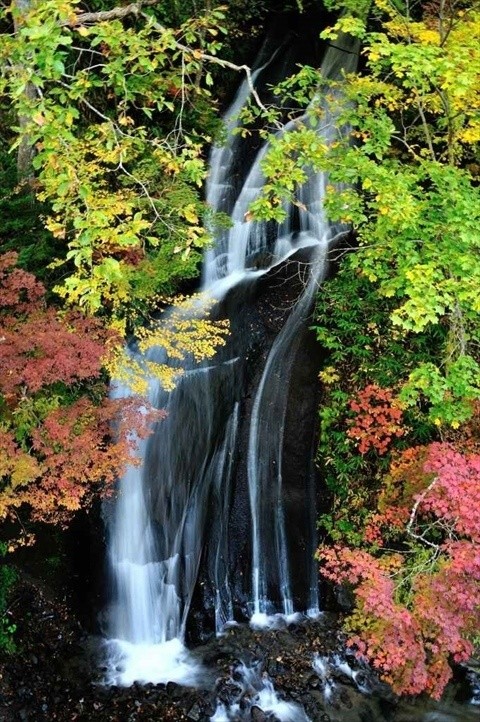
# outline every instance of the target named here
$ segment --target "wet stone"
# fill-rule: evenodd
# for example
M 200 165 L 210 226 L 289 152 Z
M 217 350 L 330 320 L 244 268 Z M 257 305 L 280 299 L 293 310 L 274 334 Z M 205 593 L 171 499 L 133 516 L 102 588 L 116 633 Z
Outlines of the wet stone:
M 252 722 L 266 722 L 271 719 L 262 709 L 257 706 L 253 706 L 251 710 L 251 716 Z
M 368 676 L 366 673 L 362 672 L 358 672 L 355 678 L 355 682 L 358 687 L 369 688 L 369 681 Z
M 354 699 L 356 698 L 356 694 L 350 689 L 342 688 L 339 696 L 339 700 L 342 706 L 347 709 L 352 709 L 354 705 Z
M 216 701 L 215 696 L 212 696 L 206 699 L 203 711 L 204 715 L 208 718 L 212 717 L 214 715 L 216 708 Z
M 202 711 L 199 704 L 198 703 L 194 703 L 190 709 L 188 710 L 187 715 L 188 719 L 195 721 L 193 722 L 198 722 L 202 716 Z
M 267 671 L 268 673 L 271 677 L 275 677 L 276 675 L 281 674 L 283 670 L 283 666 L 281 664 L 274 660 L 269 663 L 267 667 Z
M 311 688 L 318 688 L 320 685 L 320 680 L 318 676 L 314 674 L 311 674 L 307 681 L 307 686 Z
M 174 699 L 179 699 L 183 697 L 185 693 L 185 689 L 179 684 L 175 682 L 168 682 L 166 689 L 168 695 Z

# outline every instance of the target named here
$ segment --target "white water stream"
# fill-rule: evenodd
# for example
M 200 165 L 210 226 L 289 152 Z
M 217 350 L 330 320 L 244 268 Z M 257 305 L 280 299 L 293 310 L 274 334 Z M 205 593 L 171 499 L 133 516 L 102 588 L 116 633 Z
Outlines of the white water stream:
M 322 208 L 328 179 L 324 173 L 311 174 L 299 192 L 299 204 L 295 209 L 298 219 L 294 219 L 293 206 L 289 210 L 287 220 L 282 224 L 280 237 L 276 242 L 276 252 L 280 248 L 290 255 L 294 241 L 301 247 L 311 247 L 308 265 L 305 269 L 304 289 L 270 351 L 256 395 L 251 418 L 248 451 L 248 471 L 250 502 L 253 527 L 253 563 L 252 567 L 253 611 L 255 624 L 259 624 L 264 617 L 273 612 L 269 590 L 273 580 L 279 585 L 284 616 L 295 612 L 291 591 L 288 546 L 283 503 L 283 441 L 288 398 L 287 393 L 295 351 L 302 338 L 301 330 L 311 310 L 315 294 L 326 272 L 328 251 L 347 229 L 329 223 Z M 328 48 L 322 67 L 323 78 L 338 79 L 343 69 L 348 72 L 356 66 L 355 44 L 345 38 L 343 44 Z M 320 95 L 313 102 L 324 109 L 321 136 L 327 145 L 334 141 L 337 131 L 335 120 L 329 114 L 327 105 Z M 313 616 L 319 611 L 316 571 L 312 568 L 313 580 L 310 585 L 311 594 L 308 613 Z M 307 503 L 315 509 L 313 483 L 306 490 Z M 275 504 L 271 505 L 272 496 L 265 491 L 273 485 L 275 489 Z M 298 120 L 288 124 L 282 132 L 290 131 Z M 308 125 L 308 110 L 302 120 Z M 294 221 L 301 232 L 295 235 Z M 313 560 L 313 546 L 307 550 Z M 271 549 L 273 539 L 275 550 L 273 555 Z M 316 539 L 313 532 L 310 539 Z M 316 524 L 312 516 L 311 523 Z
M 310 722 L 302 707 L 296 703 L 284 701 L 275 690 L 271 679 L 257 667 L 251 667 L 241 664 L 234 670 L 233 678 L 238 691 L 237 699 L 242 701 L 242 710 L 237 700 L 228 705 L 219 702 L 214 715 L 210 718 L 211 722 L 228 722 L 240 719 L 244 720 L 251 719 L 251 710 L 256 707 L 267 713 L 272 713 L 275 720 L 282 722 Z

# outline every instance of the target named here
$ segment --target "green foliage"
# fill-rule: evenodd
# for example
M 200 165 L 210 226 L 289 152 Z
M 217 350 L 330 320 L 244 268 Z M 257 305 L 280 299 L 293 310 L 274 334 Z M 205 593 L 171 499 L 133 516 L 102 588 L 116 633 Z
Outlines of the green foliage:
M 324 87 L 330 110 L 341 128 L 350 128 L 328 148 L 311 142 L 311 127 L 299 126 L 293 133 L 284 135 L 266 160 L 267 194 L 257 201 L 264 217 L 281 217 L 283 200 L 295 198 L 292 169 L 304 173 L 308 167 L 328 171 L 330 180 L 326 206 L 331 219 L 349 223 L 355 228 L 359 246 L 342 260 L 342 271 L 321 289 L 316 314 L 317 339 L 330 352 L 320 375 L 324 385 L 319 456 L 323 463 L 326 483 L 332 494 L 333 512 L 322 515 L 321 525 L 333 539 L 363 545 L 363 527 L 382 487 L 390 456 L 382 459 L 373 449 L 361 454 L 349 432 L 352 427 L 351 398 L 371 383 L 394 391 L 404 414 L 406 434 L 394 441 L 397 451 L 433 440 L 443 427 L 457 428 L 471 417 L 480 393 L 478 343 L 480 329 L 478 295 L 480 265 L 478 261 L 480 200 L 475 173 L 476 108 L 480 91 L 477 73 L 464 60 L 465 46 L 472 57 L 477 55 L 480 20 L 477 10 L 452 15 L 447 36 L 427 13 L 421 22 L 402 15 L 392 3 L 375 2 L 376 32 L 370 32 L 364 16 L 346 3 L 335 3 L 346 11 L 334 29 L 323 33 L 327 39 L 346 31 L 364 38 L 367 67 L 365 75 L 354 74 L 330 86 L 319 79 L 316 87 Z M 304 74 L 288 80 L 288 92 L 305 104 L 315 97 L 304 85 Z M 314 129 L 319 109 L 313 101 L 310 110 Z
M 479 244 L 478 142 L 480 86 L 472 62 L 479 60 L 480 15 L 478 3 L 428 3 L 412 18 L 402 3 L 374 0 L 374 31 L 347 1 L 334 4 L 346 11 L 334 29 L 323 34 L 329 39 L 346 30 L 365 40 L 366 73 L 345 78 L 340 93 L 332 94 L 330 106 L 348 132 L 323 155 L 313 154 L 310 162 L 329 172 L 331 185 L 326 204 L 331 218 L 353 224 L 359 246 L 343 260 L 341 272 L 320 291 L 317 312 L 317 336 L 330 355 L 320 375 L 324 385 L 320 455 L 333 499 L 331 511 L 320 518 L 321 527 L 338 546 L 321 548 L 322 573 L 336 583 L 349 583 L 355 587 L 355 608 L 345 627 L 356 636 L 349 642 L 377 668 L 398 693 L 417 694 L 425 691 L 438 699 L 451 676 L 450 662 L 469 658 L 473 651 L 472 640 L 478 625 L 478 530 L 476 518 L 479 458 L 478 412 L 480 395 L 478 283 L 480 279 Z M 384 408 L 379 414 L 364 405 L 371 397 L 377 383 L 403 416 L 403 429 L 390 422 Z M 390 451 L 380 458 L 377 448 L 388 438 Z M 275 213 L 283 195 L 267 198 Z M 428 443 L 437 438 L 452 443 Z
M 351 383 L 358 389 L 371 382 L 383 387 L 396 385 L 405 373 L 426 359 L 434 359 L 436 351 L 445 339 L 446 330 L 439 326 L 432 327 L 423 335 L 408 334 L 394 326 L 390 319 L 391 312 L 395 302 L 393 298 L 378 298 L 376 285 L 348 263 L 358 252 L 351 251 L 338 274 L 322 286 L 318 295 L 315 315 L 317 338 L 329 352 L 329 364 L 347 369 Z
M 107 1 L 95 2 L 85 13 L 77 0 L 33 0 L 0 8 L 0 147 L 18 151 L 16 174 L 12 155 L 1 152 L 0 211 L 7 217 L 1 232 L 0 274 L 0 361 L 5 370 L 0 379 L 0 522 L 12 523 L 7 549 L 33 542 L 34 529 L 22 520 L 66 525 L 79 508 L 88 504 L 118 478 L 136 451 L 132 433 L 141 439 L 161 416 L 134 393 L 143 393 L 152 374 L 171 389 L 187 356 L 197 360 L 211 357 L 228 334 L 227 322 L 210 320 L 209 308 L 197 298 L 174 302 L 162 325 L 151 320 L 151 312 L 167 302 L 162 294 L 175 292 L 180 281 L 196 275 L 201 250 L 210 240 L 209 230 L 226 220 L 208 208 L 201 195 L 206 172 L 205 151 L 220 125 L 211 91 L 213 79 L 207 64 L 215 61 L 225 31 L 223 10 L 206 3 L 205 14 L 183 13 L 188 3 L 171 3 L 142 9 Z M 179 367 L 132 360 L 125 348 L 125 336 L 134 333 L 142 352 L 161 343 Z M 108 373 L 132 383 L 133 398 L 114 401 L 105 398 Z M 162 24 L 175 7 L 181 22 L 176 28 Z
M 315 93 L 327 101 L 329 111 L 342 131 L 328 148 L 314 133 L 324 114 L 322 103 L 311 102 L 308 111 L 309 121 L 274 139 L 262 167 L 267 178 L 263 195 L 253 203 L 252 213 L 260 218 L 284 219 L 283 201 L 291 201 L 309 169 L 328 171 L 330 182 L 325 206 L 331 219 L 352 224 L 358 237 L 358 253 L 350 254 L 345 264 L 372 283 L 379 307 L 390 309 L 382 324 L 395 342 L 394 328 L 409 347 L 414 336 L 443 338 L 434 358 L 417 358 L 406 365 L 400 397 L 404 405 L 428 404 L 430 421 L 440 425 L 460 425 L 472 414 L 474 402 L 480 398 L 480 377 L 478 373 L 480 265 L 478 259 L 480 216 L 480 192 L 477 180 L 476 144 L 480 136 L 480 87 L 476 67 L 480 60 L 480 12 L 475 1 L 462 10 L 431 3 L 421 19 L 412 19 L 400 4 L 377 0 L 371 4 L 376 20 L 374 31 L 350 3 L 335 3 L 345 11 L 333 29 L 323 32 L 323 36 L 334 41 L 342 31 L 363 37 L 366 74 L 352 74 L 339 82 L 327 83 L 318 79 Z M 289 93 L 304 105 L 313 92 L 305 88 L 304 73 L 289 81 Z
M 97 18 L 81 22 L 82 14 L 76 1 L 33 2 L 24 14 L 14 7 L 2 10 L 1 18 L 6 28 L 12 11 L 17 31 L 0 34 L 0 56 L 3 60 L 0 91 L 18 117 L 14 147 L 35 146 L 33 165 L 37 176 L 33 184 L 38 199 L 49 207 L 45 225 L 56 243 L 63 247 L 54 265 L 64 277 L 55 289 L 66 302 L 112 318 L 118 329 L 145 307 L 147 293 L 170 291 L 177 278 L 195 274 L 200 249 L 211 240 L 202 223 L 206 210 L 199 191 L 206 174 L 204 149 L 219 126 L 209 87 L 213 81 L 204 61 L 205 54 L 214 57 L 220 48 L 224 14 L 221 9 L 208 9 L 205 15 L 185 18 L 179 29 L 160 24 L 153 10 L 109 19 Z M 149 276 L 148 291 L 138 279 L 143 275 Z M 112 5 L 102 2 L 101 9 L 111 9 Z
M 0 247 L 3 252 L 12 250 L 18 252 L 18 265 L 28 271 L 32 272 L 50 288 L 58 278 L 58 274 L 48 267 L 53 258 L 60 256 L 65 253 L 60 242 L 44 227 L 42 216 L 47 213 L 47 208 L 36 200 L 34 193 L 28 185 L 17 185 L 17 174 L 14 158 L 4 148 L 0 153 Z
M 372 0 L 323 0 L 323 3 L 328 10 L 342 10 L 355 15 L 357 12 L 359 16 L 364 16 L 372 4 Z
M 11 622 L 8 617 L 8 610 L 10 593 L 17 577 L 15 570 L 9 565 L 2 561 L 6 553 L 6 545 L 0 542 L 0 650 L 5 653 L 11 653 L 15 651 L 15 643 L 13 637 L 16 627 Z

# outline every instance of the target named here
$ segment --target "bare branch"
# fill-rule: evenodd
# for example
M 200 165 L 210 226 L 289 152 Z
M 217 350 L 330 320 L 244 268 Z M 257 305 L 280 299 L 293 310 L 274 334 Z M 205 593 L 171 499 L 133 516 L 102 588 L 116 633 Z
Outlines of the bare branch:
M 413 526 L 418 509 L 420 505 L 424 500 L 427 495 L 436 484 L 439 477 L 435 477 L 429 485 L 418 497 L 411 511 L 409 519 L 406 528 L 407 533 L 414 538 L 422 542 L 438 551 L 439 549 L 439 545 L 429 541 L 424 536 L 413 531 Z
M 138 2 L 123 6 L 116 7 L 110 10 L 106 11 L 79 13 L 76 16 L 75 21 L 65 21 L 62 26 L 74 27 L 79 25 L 92 24 L 109 21 L 115 19 L 121 19 L 130 15 L 134 15 L 138 16 L 144 8 L 158 4 L 161 0 L 139 0 Z

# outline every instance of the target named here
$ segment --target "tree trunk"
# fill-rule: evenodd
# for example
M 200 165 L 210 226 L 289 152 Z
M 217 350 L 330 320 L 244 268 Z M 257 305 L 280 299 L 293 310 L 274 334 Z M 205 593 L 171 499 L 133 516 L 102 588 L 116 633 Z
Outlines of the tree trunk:
M 34 155 L 34 149 L 28 135 L 22 135 L 21 141 L 17 153 L 17 177 L 19 182 L 30 182 L 34 176 L 34 172 L 32 163 Z M 32 5 L 32 0 L 17 0 L 14 4 L 14 23 L 15 33 L 21 27 L 23 19 L 30 9 Z M 25 87 L 24 96 L 27 103 L 34 101 L 37 96 L 37 92 L 34 84 L 29 82 Z M 28 116 L 20 115 L 18 119 L 20 131 L 22 133 L 29 121 Z

